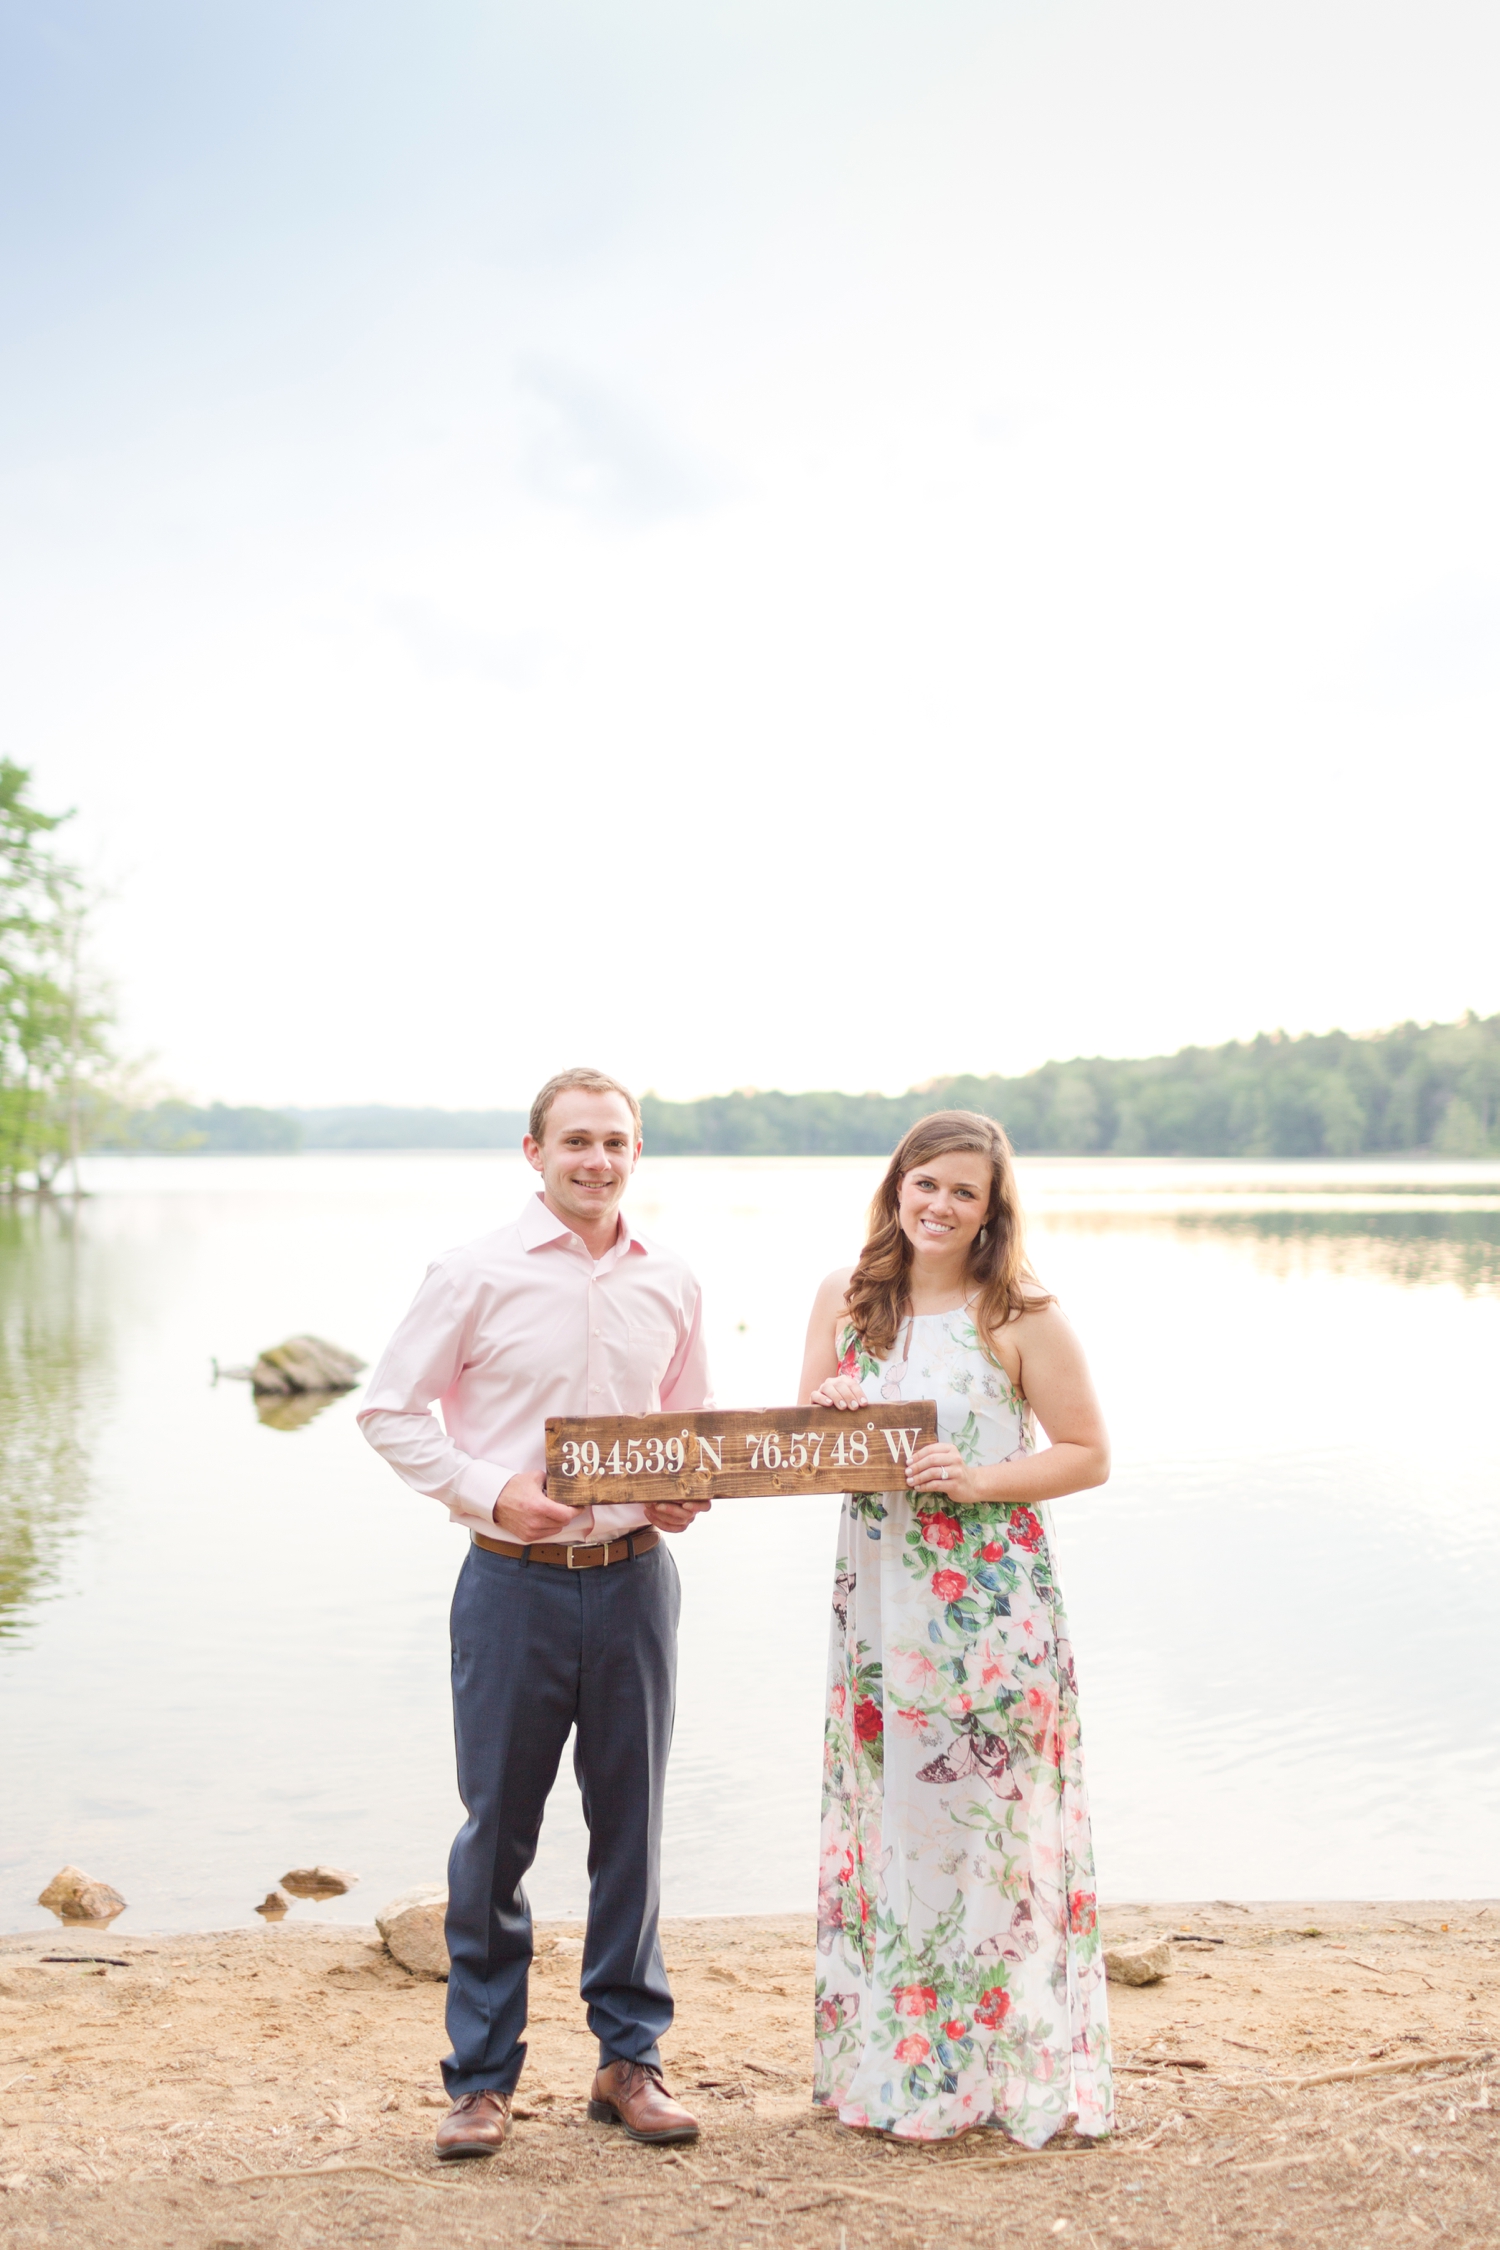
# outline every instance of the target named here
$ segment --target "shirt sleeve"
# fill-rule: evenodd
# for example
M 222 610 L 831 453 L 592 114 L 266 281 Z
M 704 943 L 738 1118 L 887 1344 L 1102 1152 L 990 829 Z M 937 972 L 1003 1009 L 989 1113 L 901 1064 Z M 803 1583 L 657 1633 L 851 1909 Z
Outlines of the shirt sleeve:
M 516 1468 L 470 1456 L 452 1441 L 431 1408 L 455 1383 L 463 1363 L 466 1315 L 451 1281 L 439 1266 L 430 1268 L 409 1310 L 388 1345 L 372 1377 L 357 1418 L 366 1439 L 412 1489 L 442 1501 L 457 1524 L 494 1531 L 493 1505 Z
M 703 1411 L 713 1404 L 710 1376 L 702 1328 L 702 1291 L 695 1289 L 692 1311 L 687 1328 L 660 1387 L 661 1412 Z
M 661 1412 L 699 1411 L 713 1404 L 706 1351 L 702 1335 L 702 1291 L 695 1291 L 691 1317 L 660 1386 Z M 598 1505 L 594 1506 L 592 1538 L 611 1542 L 648 1521 L 643 1507 L 636 1505 Z

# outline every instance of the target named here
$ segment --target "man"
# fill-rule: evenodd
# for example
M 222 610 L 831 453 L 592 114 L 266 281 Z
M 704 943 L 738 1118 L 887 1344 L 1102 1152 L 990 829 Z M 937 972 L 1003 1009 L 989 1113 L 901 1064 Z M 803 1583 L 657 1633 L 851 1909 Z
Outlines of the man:
M 546 1416 L 697 1410 L 709 1402 L 698 1284 L 679 1257 L 631 1231 L 619 1207 L 642 1145 L 637 1101 L 605 1074 L 576 1068 L 553 1077 L 535 1098 L 523 1149 L 543 1185 L 512 1224 L 436 1261 L 374 1374 L 359 1419 L 369 1441 L 413 1488 L 443 1501 L 471 1538 L 452 1607 L 452 1673 L 459 1788 L 468 1815 L 449 1860 L 447 2029 L 454 2049 L 442 2066 L 453 2107 L 436 2132 L 440 2158 L 486 2157 L 509 2137 L 511 2097 L 522 2070 L 533 1928 L 522 1881 L 535 1856 L 544 1804 L 570 1730 L 589 1835 L 590 1902 L 580 1987 L 601 2053 L 588 2113 L 650 2143 L 694 2139 L 699 2128 L 662 2083 L 658 2042 L 674 2015 L 657 1933 L 663 1779 L 673 1723 L 679 1582 L 659 1532 L 684 1530 L 706 1503 L 576 1509 L 548 1495 L 544 1476 Z

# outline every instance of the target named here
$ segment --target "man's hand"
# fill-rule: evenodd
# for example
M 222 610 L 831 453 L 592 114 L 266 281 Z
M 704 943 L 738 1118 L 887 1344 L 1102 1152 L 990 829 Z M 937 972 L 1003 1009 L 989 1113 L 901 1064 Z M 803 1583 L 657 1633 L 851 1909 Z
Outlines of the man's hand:
M 679 1532 L 688 1528 L 695 1517 L 708 1511 L 712 1503 L 707 1499 L 696 1501 L 645 1503 L 645 1511 L 648 1521 L 658 1529 L 668 1532 Z
M 511 1477 L 492 1507 L 493 1519 L 497 1527 L 522 1544 L 551 1543 L 576 1520 L 583 1511 L 549 1499 L 540 1477 L 529 1472 Z

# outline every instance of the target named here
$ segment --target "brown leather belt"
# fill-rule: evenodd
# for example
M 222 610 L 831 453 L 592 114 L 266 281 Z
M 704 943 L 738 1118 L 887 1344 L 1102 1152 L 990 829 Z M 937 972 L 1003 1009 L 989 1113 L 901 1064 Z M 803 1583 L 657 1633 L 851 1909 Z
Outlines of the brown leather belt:
M 605 1566 L 637 1558 L 651 1551 L 659 1542 L 660 1535 L 655 1527 L 647 1526 L 628 1533 L 610 1544 L 533 1544 L 528 1546 L 473 1533 L 475 1543 L 486 1550 L 515 1559 L 578 1570 Z

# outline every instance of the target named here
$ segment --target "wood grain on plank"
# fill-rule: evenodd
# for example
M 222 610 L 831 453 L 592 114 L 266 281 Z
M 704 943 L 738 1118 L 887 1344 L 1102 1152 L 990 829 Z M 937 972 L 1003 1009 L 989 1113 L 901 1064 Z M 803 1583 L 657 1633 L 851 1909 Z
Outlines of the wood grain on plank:
M 937 1441 L 935 1406 L 932 1401 L 909 1401 L 842 1412 L 812 1407 L 631 1416 L 546 1419 L 547 1476 L 552 1493 L 580 1506 L 629 1499 L 636 1502 L 906 1489 L 906 1465 L 920 1446 Z

